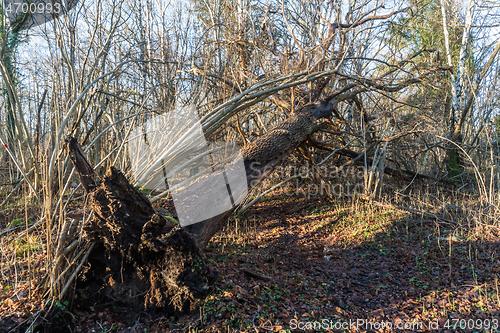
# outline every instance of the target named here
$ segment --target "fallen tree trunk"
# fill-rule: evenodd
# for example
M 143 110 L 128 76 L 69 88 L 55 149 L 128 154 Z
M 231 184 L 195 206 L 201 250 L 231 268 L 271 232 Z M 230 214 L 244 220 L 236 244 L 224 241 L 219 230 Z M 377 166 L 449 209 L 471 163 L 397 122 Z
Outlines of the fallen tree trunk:
M 242 147 L 241 152 L 245 167 L 247 186 L 250 189 L 256 186 L 265 178 L 293 152 L 311 134 L 320 128 L 319 124 L 316 120 L 329 116 L 335 107 L 331 102 L 322 102 L 324 103 L 309 105 L 293 113 L 285 120 L 254 142 Z M 197 244 L 200 248 L 204 248 L 216 232 L 220 230 L 226 222 L 228 218 L 232 213 L 234 209 L 222 214 L 190 226 L 184 227 L 188 232 L 192 234 Z
M 137 190 L 131 186 L 123 174 L 112 166 L 101 180 L 97 180 L 93 170 L 75 138 L 68 138 L 66 142 L 70 157 L 78 172 L 83 186 L 88 194 L 94 215 L 84 229 L 84 241 L 97 243 L 89 257 L 87 265 L 80 275 L 77 289 L 85 291 L 75 296 L 82 298 L 82 302 L 98 304 L 111 301 L 116 310 L 135 311 L 161 309 L 172 314 L 188 312 L 196 306 L 196 300 L 205 296 L 210 292 L 215 276 L 206 263 L 191 235 L 174 223 L 155 213 L 151 203 Z
M 75 296 L 95 304 L 112 303 L 115 308 L 123 308 L 129 311 L 162 309 L 162 313 L 178 314 L 188 312 L 196 306 L 197 300 L 209 294 L 216 277 L 204 260 L 202 251 L 214 234 L 223 227 L 233 210 L 224 213 L 196 224 L 183 228 L 155 213 L 150 202 L 130 184 L 122 173 L 113 167 L 109 168 L 102 179 L 97 180 L 93 170 L 76 139 L 69 137 L 65 143 L 71 159 L 89 196 L 94 215 L 84 229 L 84 240 L 96 243 L 85 268 L 80 274 L 77 289 L 85 291 Z M 334 106 L 327 101 L 316 105 L 309 105 L 292 114 L 284 121 L 254 143 L 250 143 L 241 150 L 244 162 L 248 188 L 256 186 L 263 179 L 305 140 L 308 136 L 319 128 L 318 119 L 330 115 Z

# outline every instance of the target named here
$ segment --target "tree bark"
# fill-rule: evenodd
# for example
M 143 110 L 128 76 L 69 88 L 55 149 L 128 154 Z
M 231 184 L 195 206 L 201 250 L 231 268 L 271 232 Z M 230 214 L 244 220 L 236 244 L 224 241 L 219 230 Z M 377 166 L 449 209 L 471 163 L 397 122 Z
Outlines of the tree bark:
M 287 156 L 288 156 L 311 134 L 320 128 L 319 127 L 317 120 L 328 116 L 332 113 L 336 103 L 324 102 L 322 103 L 308 105 L 293 113 L 284 121 L 254 142 L 248 144 L 241 149 L 241 153 L 245 166 L 247 185 L 250 189 L 256 186 L 273 171 L 275 167 L 279 166 Z M 202 249 L 206 246 L 215 233 L 219 231 L 224 225 L 234 210 L 234 209 L 214 217 L 184 228 L 187 231 L 192 234 L 198 246 Z

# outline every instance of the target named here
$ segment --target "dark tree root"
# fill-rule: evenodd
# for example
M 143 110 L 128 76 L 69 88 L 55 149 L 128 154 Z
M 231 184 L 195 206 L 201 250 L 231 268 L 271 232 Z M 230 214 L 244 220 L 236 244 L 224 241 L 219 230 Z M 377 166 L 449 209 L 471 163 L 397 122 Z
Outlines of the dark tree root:
M 122 173 L 113 167 L 109 168 L 104 176 L 100 181 L 96 179 L 76 139 L 68 137 L 67 148 L 89 196 L 94 215 L 84 227 L 84 241 L 96 243 L 86 264 L 80 273 L 76 287 L 75 299 L 77 303 L 93 305 L 105 304 L 119 311 L 135 313 L 139 311 L 153 312 L 160 311 L 164 314 L 177 316 L 191 311 L 196 308 L 198 302 L 209 294 L 216 279 L 215 273 L 210 270 L 192 236 L 173 222 L 155 213 L 150 202 L 130 184 Z

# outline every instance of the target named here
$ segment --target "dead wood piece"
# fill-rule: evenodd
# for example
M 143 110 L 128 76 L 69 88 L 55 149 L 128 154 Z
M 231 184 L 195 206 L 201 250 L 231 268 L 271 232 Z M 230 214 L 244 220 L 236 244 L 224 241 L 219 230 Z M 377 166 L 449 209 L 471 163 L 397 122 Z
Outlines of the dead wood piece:
M 79 175 L 82 185 L 88 194 L 90 192 L 96 187 L 95 179 L 94 181 L 95 174 L 94 170 L 90 164 L 87 160 L 86 156 L 78 142 L 75 138 L 70 137 L 66 139 L 66 147 L 69 153 L 69 156 Z
M 204 258 L 191 235 L 171 221 L 155 213 L 151 203 L 136 189 L 131 185 L 123 174 L 114 167 L 110 167 L 102 179 L 96 182 L 93 170 L 75 138 L 67 138 L 67 149 L 88 194 L 94 214 L 90 221 L 84 227 L 84 240 L 95 244 L 81 273 L 77 282 L 77 290 L 82 290 L 76 297 L 83 303 L 91 305 L 112 304 L 114 308 L 130 312 L 158 310 L 173 315 L 189 312 L 195 308 L 198 301 L 209 294 L 216 277 L 205 262 Z

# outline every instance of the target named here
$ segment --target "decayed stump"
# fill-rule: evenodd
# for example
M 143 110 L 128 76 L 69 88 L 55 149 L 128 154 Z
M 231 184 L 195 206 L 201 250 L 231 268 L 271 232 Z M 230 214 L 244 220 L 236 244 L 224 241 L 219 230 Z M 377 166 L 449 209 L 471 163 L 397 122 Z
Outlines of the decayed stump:
M 158 308 L 173 314 L 189 312 L 196 304 L 196 300 L 208 295 L 216 277 L 205 262 L 202 255 L 191 236 L 174 223 L 155 213 L 151 203 L 129 183 L 123 174 L 112 166 L 101 180 L 97 180 L 93 171 L 76 139 L 68 138 L 66 142 L 70 157 L 80 176 L 81 182 L 88 194 L 94 214 L 84 229 L 84 240 L 96 243 L 86 266 L 79 279 L 77 289 L 83 290 L 82 298 L 99 303 L 111 303 L 116 307 L 123 307 L 129 310 L 153 310 Z
M 81 274 L 77 288 L 84 291 L 85 296 L 97 302 L 123 306 L 128 309 L 149 310 L 160 308 L 165 312 L 175 314 L 187 312 L 195 307 L 197 300 L 208 294 L 215 280 L 215 275 L 204 261 L 201 251 L 206 246 L 213 235 L 223 227 L 232 213 L 232 210 L 183 229 L 154 212 L 150 202 L 130 184 L 122 173 L 113 167 L 108 169 L 103 179 L 98 181 L 79 144 L 74 138 L 68 138 L 66 147 L 79 174 L 82 183 L 89 196 L 94 215 L 85 227 L 84 240 L 97 243 L 90 255 L 86 268 Z M 325 102 L 317 105 L 309 105 L 289 115 L 287 119 L 256 141 L 244 147 L 241 151 L 245 167 L 247 184 L 250 189 L 259 183 L 312 133 L 319 129 L 318 119 L 329 116 L 333 109 L 332 103 Z

